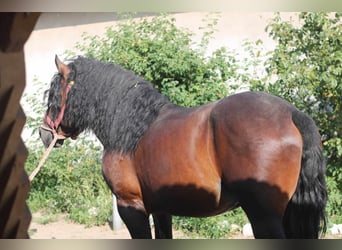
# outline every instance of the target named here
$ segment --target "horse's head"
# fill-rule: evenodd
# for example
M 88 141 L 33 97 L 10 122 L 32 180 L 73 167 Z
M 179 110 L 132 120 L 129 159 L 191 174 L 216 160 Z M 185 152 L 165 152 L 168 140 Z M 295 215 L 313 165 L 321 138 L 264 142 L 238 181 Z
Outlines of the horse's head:
M 70 138 L 75 139 L 78 134 L 75 130 L 64 118 L 64 114 L 66 107 L 68 94 L 74 83 L 73 78 L 70 67 L 59 60 L 59 59 L 56 55 L 55 59 L 55 63 L 58 70 L 58 73 L 53 77 L 50 88 L 48 91 L 48 107 L 43 120 L 43 123 L 39 129 L 40 138 L 41 138 L 45 146 L 48 147 L 51 143 L 54 137 L 57 136 L 59 138 L 54 146 L 59 148 L 63 143 L 65 138 L 72 137 Z

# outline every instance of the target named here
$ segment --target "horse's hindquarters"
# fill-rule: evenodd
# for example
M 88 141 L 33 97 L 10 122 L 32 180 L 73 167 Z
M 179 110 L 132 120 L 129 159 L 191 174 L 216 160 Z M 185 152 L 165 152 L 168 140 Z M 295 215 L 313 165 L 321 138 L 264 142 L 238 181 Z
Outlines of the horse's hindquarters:
M 217 153 L 218 164 L 223 172 L 222 178 L 224 183 L 229 187 L 233 186 L 242 198 L 246 196 L 246 192 L 260 200 L 264 200 L 270 208 L 276 211 L 281 216 L 285 209 L 287 204 L 294 192 L 296 187 L 300 169 L 302 149 L 302 140 L 299 132 L 292 122 L 292 109 L 287 102 L 275 97 L 262 93 L 245 93 L 233 96 L 221 101 L 213 110 L 212 115 L 213 130 L 215 131 L 215 142 Z

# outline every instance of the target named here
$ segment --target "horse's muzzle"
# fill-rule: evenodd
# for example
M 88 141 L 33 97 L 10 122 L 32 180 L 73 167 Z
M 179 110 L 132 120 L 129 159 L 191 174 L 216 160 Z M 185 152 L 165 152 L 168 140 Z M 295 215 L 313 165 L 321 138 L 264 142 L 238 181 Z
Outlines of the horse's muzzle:
M 40 127 L 39 130 L 39 134 L 42 141 L 46 149 L 47 149 L 53 140 L 53 135 L 52 131 L 45 129 L 42 127 Z M 60 140 L 57 140 L 54 146 L 55 147 L 57 148 L 63 145 L 64 141 L 63 139 L 58 139 Z

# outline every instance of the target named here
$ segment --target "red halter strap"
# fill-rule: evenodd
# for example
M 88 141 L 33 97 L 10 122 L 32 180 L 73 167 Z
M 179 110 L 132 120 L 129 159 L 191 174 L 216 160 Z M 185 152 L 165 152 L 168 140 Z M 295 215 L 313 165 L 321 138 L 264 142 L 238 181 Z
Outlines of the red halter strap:
M 48 116 L 46 115 L 44 119 L 44 123 L 47 124 L 53 133 L 53 134 L 57 134 L 57 130 L 64 116 L 64 114 L 66 106 L 66 99 L 64 103 L 65 104 L 63 104 L 59 113 L 56 120 L 54 121 Z M 66 89 L 66 98 L 67 100 L 68 94 L 71 88 L 74 84 L 74 81 L 71 81 L 67 84 Z

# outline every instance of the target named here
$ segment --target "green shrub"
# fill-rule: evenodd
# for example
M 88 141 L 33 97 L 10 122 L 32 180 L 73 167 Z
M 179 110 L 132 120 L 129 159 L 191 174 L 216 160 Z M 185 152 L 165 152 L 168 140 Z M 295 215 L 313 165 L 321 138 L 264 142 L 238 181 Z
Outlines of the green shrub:
M 213 239 L 228 238 L 229 234 L 238 232 L 240 233 L 244 224 L 248 223 L 248 220 L 245 214 L 241 208 L 239 208 L 216 216 L 205 218 L 179 217 L 174 217 L 173 224 L 175 228 L 181 230 L 186 233 L 195 238 L 202 238 Z
M 32 211 L 42 210 L 47 210 L 50 212 L 67 213 L 71 219 L 79 223 L 90 225 L 98 225 L 106 223 L 111 213 L 111 193 L 102 176 L 101 169 L 101 147 L 94 146 L 92 142 L 81 139 L 76 143 L 72 143 L 67 140 L 61 148 L 55 149 L 50 153 L 49 157 L 40 171 L 33 180 L 29 195 L 28 204 Z M 26 168 L 29 173 L 38 165 L 38 162 L 43 153 L 41 149 L 35 151 L 29 148 L 29 156 L 26 163 Z
M 339 186 L 335 178 L 331 177 L 327 177 L 327 185 L 329 197 L 329 199 L 326 210 L 330 224 L 333 223 L 337 224 L 341 224 L 342 222 L 342 215 L 341 211 L 342 203 L 342 193 L 338 186 Z
M 202 39 L 198 44 L 192 41 L 194 34 L 188 30 L 179 28 L 175 24 L 175 19 L 161 14 L 151 19 L 145 18 L 141 20 L 129 19 L 118 23 L 115 28 L 109 27 L 102 37 L 84 34 L 84 40 L 76 45 L 76 49 L 85 55 L 104 61 L 116 63 L 152 82 L 156 88 L 173 102 L 182 106 L 194 106 L 217 100 L 227 95 L 235 86 L 227 86 L 227 80 L 237 77 L 237 65 L 234 52 L 223 47 L 216 50 L 210 55 L 205 55 L 213 30 L 213 26 L 218 21 L 216 17 L 208 17 L 207 26 L 201 28 L 204 30 Z M 74 56 L 76 52 L 68 51 L 68 56 Z

